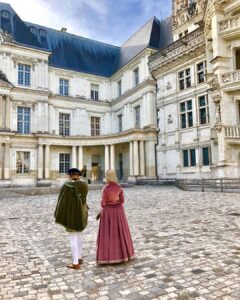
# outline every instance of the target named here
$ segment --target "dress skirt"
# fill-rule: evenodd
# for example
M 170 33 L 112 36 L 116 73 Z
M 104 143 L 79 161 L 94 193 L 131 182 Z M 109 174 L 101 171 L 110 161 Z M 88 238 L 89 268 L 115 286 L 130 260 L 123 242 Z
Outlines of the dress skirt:
M 97 255 L 96 260 L 98 264 L 112 264 L 117 263 L 126 262 L 132 259 L 134 255 L 134 250 L 131 236 L 123 205 L 121 204 L 117 204 L 113 205 L 108 205 L 104 207 L 101 213 L 98 235 L 97 240 Z

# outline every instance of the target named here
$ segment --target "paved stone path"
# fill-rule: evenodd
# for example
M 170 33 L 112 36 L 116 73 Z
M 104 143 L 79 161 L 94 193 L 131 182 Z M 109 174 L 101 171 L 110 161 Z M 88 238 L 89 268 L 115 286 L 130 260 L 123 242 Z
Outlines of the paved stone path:
M 98 299 L 102 300 L 113 299 L 176 299 L 180 300 L 195 299 L 201 300 L 208 299 L 240 299 L 240 194 L 186 192 L 180 191 L 175 188 L 159 187 L 139 187 L 125 189 L 126 201 L 125 207 L 135 247 L 136 259 L 130 263 L 121 265 L 102 267 L 97 267 L 95 263 L 95 246 L 98 222 L 94 220 L 98 210 L 100 191 L 90 191 L 89 200 L 90 211 L 89 226 L 85 232 L 84 257 L 84 263 L 80 270 L 68 270 L 65 265 L 71 261 L 71 255 L 68 235 L 63 228 L 54 223 L 53 214 L 56 203 L 56 195 L 42 196 L 18 196 L 0 200 L 0 299 Z

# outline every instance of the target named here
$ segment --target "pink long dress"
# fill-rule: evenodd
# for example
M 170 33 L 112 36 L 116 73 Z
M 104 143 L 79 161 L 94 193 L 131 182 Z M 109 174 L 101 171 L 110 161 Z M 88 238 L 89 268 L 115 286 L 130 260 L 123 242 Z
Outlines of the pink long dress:
M 98 264 L 108 264 L 119 263 L 128 261 L 132 259 L 134 255 L 134 250 L 130 232 L 123 205 L 124 201 L 124 196 L 122 188 L 119 184 L 115 183 L 108 183 L 103 189 L 102 194 L 102 198 L 101 203 L 102 209 L 97 240 L 97 249 L 96 260 Z

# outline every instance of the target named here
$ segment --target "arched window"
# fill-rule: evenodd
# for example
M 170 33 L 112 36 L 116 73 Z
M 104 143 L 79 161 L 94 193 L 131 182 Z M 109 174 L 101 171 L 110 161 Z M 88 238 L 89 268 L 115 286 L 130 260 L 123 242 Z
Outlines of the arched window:
M 39 32 L 40 36 L 45 37 L 47 33 L 46 34 L 46 30 L 43 29 L 39 29 Z

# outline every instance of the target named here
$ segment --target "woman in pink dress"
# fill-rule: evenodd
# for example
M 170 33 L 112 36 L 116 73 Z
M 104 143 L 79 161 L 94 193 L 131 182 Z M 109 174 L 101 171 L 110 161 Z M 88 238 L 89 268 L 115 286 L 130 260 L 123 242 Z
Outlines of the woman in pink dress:
M 124 262 L 128 261 L 132 259 L 134 255 L 134 250 L 130 233 L 123 205 L 124 201 L 124 196 L 122 188 L 117 182 L 117 179 L 115 171 L 109 169 L 106 173 L 106 177 L 107 183 L 103 189 L 102 193 L 101 206 L 102 207 L 101 211 L 99 228 L 97 240 L 97 253 L 96 258 L 97 264 L 111 264 Z

